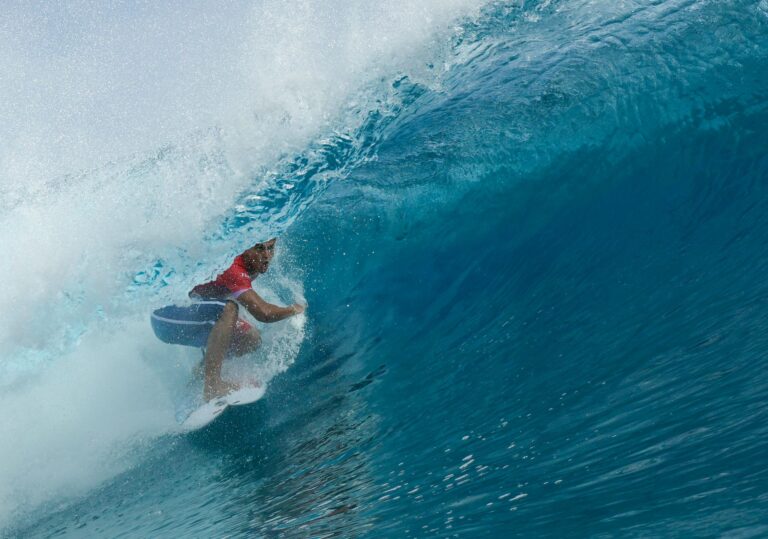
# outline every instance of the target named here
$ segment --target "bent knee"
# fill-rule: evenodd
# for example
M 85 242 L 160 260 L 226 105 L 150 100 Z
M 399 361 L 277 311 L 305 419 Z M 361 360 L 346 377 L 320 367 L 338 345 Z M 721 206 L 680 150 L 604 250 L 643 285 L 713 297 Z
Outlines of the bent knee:
M 235 302 L 231 301 L 227 301 L 222 311 L 221 317 L 226 316 L 230 317 L 233 316 L 237 316 L 238 312 L 238 306 Z
M 261 337 L 259 332 L 253 327 L 250 331 L 236 334 L 231 346 L 231 352 L 238 356 L 253 352 L 257 349 L 261 342 Z
M 216 325 L 220 325 L 221 324 L 233 327 L 234 328 L 238 318 L 238 306 L 233 302 L 227 302 L 223 308 L 217 320 Z
M 261 336 L 259 331 L 254 328 L 252 328 L 241 335 L 241 342 L 242 348 L 246 351 L 254 351 L 261 343 Z

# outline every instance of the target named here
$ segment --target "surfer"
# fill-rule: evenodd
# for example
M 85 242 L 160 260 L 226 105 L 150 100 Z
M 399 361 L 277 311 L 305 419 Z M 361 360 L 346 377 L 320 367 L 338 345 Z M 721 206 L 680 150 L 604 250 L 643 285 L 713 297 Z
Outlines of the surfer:
M 271 304 L 262 299 L 253 289 L 252 280 L 267 271 L 274 254 L 276 237 L 267 241 L 256 244 L 236 257 L 231 265 L 213 280 L 194 287 L 188 295 L 196 302 L 187 307 L 167 306 L 153 312 L 151 322 L 156 335 L 166 343 L 205 347 L 204 360 L 204 397 L 206 401 L 238 389 L 237 385 L 221 380 L 222 361 L 229 355 L 241 356 L 256 349 L 262 340 L 258 330 L 238 317 L 239 307 L 243 307 L 258 321 L 267 323 L 279 321 L 304 312 L 306 306 L 299 303 L 284 307 Z

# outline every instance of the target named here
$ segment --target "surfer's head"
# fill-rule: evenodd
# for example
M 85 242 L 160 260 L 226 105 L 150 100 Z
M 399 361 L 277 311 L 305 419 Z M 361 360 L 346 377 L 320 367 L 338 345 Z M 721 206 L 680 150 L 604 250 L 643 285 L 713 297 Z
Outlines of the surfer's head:
M 269 266 L 271 260 L 274 255 L 274 250 L 277 239 L 274 238 L 257 244 L 243 252 L 243 258 L 249 273 L 265 273 Z

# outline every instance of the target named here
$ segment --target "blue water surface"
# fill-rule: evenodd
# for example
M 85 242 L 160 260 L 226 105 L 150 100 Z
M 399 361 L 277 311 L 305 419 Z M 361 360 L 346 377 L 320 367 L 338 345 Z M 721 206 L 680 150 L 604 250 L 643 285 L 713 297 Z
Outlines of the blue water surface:
M 232 211 L 212 234 L 224 242 L 245 233 L 262 212 L 300 215 L 282 235 L 281 248 L 301 274 L 309 307 L 308 333 L 294 366 L 273 381 L 265 398 L 253 406 L 238 408 L 205 431 L 156 440 L 144 461 L 71 505 L 47 508 L 15 528 L 13 536 L 55 537 L 768 537 L 768 166 L 768 4 L 764 1 L 636 1 L 596 9 L 590 2 L 514 2 L 489 5 L 477 20 L 466 21 L 450 46 L 453 65 L 439 88 L 428 88 L 404 75 L 387 83 L 399 106 L 373 112 L 356 132 L 337 134 L 287 160 L 265 196 Z

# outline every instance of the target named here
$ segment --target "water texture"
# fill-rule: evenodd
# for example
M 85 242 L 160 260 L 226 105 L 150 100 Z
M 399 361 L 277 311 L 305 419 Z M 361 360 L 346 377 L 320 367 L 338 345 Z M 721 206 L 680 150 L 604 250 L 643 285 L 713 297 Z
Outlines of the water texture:
M 548 1 L 486 2 L 352 4 L 345 8 L 318 3 L 234 3 L 206 20 L 206 3 L 178 8 L 182 23 L 210 37 L 194 62 L 216 75 L 198 80 L 182 68 L 162 74 L 174 55 L 157 59 L 149 97 L 187 77 L 199 82 L 187 115 L 151 103 L 126 119 L 126 152 L 119 152 L 119 130 L 60 116 L 62 137 L 33 159 L 45 138 L 35 124 L 2 146 L 0 236 L 7 257 L 0 264 L 6 306 L 0 319 L 0 535 L 29 537 L 760 537 L 768 535 L 768 284 L 768 4 L 763 0 Z M 204 431 L 180 435 L 173 415 L 200 354 L 154 341 L 146 319 L 151 308 L 176 300 L 252 241 L 279 235 L 276 263 L 255 289 L 277 302 L 307 299 L 307 318 L 269 328 L 269 344 L 253 362 L 269 385 L 264 400 L 235 409 Z M 85 17 L 84 36 L 100 36 L 109 22 L 119 44 L 126 19 L 143 33 L 150 21 L 162 28 L 168 14 L 144 9 Z M 111 114 L 134 102 L 100 87 Z M 0 42 L 27 50 L 7 24 Z M 80 141 L 87 155 L 61 157 L 71 141 Z M 103 46 L 104 58 L 128 62 L 117 50 Z M 21 82 L 3 96 L 30 96 Z M 182 49 L 186 33 L 162 37 Z M 17 60 L 18 70 L 40 67 L 33 59 Z M 61 107 L 85 106 L 65 92 Z M 46 59 L 49 51 L 38 43 L 32 50 Z

